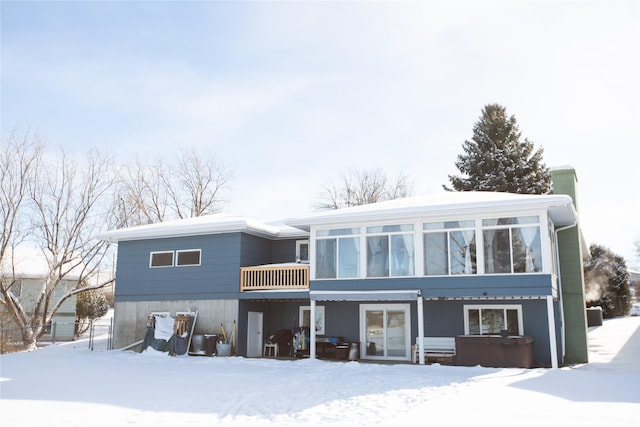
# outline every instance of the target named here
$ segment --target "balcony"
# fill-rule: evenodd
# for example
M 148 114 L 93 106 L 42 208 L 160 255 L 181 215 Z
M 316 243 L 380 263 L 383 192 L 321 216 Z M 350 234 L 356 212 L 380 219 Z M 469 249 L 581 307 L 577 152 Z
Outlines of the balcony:
M 280 264 L 278 265 L 270 265 L 247 267 L 241 267 L 240 272 L 240 291 L 264 290 L 305 289 L 309 289 L 309 265 L 305 264 Z

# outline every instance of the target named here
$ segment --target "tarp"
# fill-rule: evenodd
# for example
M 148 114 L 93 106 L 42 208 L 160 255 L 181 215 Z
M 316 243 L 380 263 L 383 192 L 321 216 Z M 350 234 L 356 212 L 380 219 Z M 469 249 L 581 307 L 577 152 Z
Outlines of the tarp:
M 181 355 L 186 354 L 189 349 L 191 338 L 193 331 L 195 319 L 197 315 L 197 311 L 195 316 L 189 316 L 187 331 L 184 337 L 173 333 L 168 339 L 158 338 L 154 326 L 154 321 L 151 325 L 147 325 L 147 329 L 140 350 L 142 353 L 148 346 L 158 351 L 168 352 L 170 356 Z M 170 317 L 167 319 L 174 319 Z

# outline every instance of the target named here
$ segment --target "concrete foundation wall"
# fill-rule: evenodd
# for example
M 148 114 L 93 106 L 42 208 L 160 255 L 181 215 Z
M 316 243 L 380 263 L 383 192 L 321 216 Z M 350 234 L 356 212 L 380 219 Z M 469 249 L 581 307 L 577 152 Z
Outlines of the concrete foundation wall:
M 146 331 L 147 318 L 151 312 L 167 311 L 174 317 L 177 311 L 198 311 L 194 333 L 217 334 L 221 332 L 221 322 L 229 338 L 232 331 L 234 320 L 237 325 L 238 311 L 238 300 L 181 300 L 177 301 L 150 301 L 116 302 L 114 309 L 114 328 L 113 349 L 122 348 L 143 339 Z

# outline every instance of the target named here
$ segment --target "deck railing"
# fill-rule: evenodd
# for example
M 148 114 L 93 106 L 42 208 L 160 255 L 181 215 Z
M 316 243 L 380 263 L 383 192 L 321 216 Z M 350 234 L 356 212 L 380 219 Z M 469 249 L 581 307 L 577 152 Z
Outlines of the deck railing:
M 240 291 L 284 289 L 309 289 L 309 266 L 304 264 L 299 265 L 273 266 L 264 266 L 242 267 L 240 277 Z

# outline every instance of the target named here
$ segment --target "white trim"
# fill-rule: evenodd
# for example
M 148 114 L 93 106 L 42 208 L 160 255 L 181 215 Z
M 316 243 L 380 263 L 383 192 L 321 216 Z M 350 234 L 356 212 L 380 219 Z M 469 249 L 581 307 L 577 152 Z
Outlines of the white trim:
M 541 300 L 546 299 L 547 295 L 532 295 L 528 296 L 518 295 L 514 295 L 512 296 L 475 296 L 451 297 L 425 296 L 423 299 L 432 301 L 439 300 L 444 300 L 455 301 L 459 300 L 464 301 L 473 301 L 480 300 L 491 301 L 495 300 L 497 301 L 520 300 Z
M 310 311 L 309 318 L 311 323 L 311 319 L 315 317 L 315 322 L 312 323 L 315 325 L 314 329 L 317 335 L 325 335 L 325 306 L 315 306 L 315 300 L 310 300 L 314 303 L 315 309 L 315 316 L 311 318 L 311 310 L 312 306 L 299 306 L 299 317 L 298 326 L 302 327 L 303 326 L 304 311 Z M 311 324 L 309 326 L 311 331 Z
M 481 240 L 478 236 L 478 231 L 482 232 L 482 218 L 473 216 L 463 219 L 452 219 L 436 221 L 422 221 L 420 224 L 420 245 L 422 249 L 422 254 L 423 260 L 422 269 L 416 272 L 416 276 L 427 277 L 452 277 L 463 276 L 474 277 L 479 275 L 481 270 L 479 260 L 484 260 L 484 257 L 478 252 L 484 252 L 483 247 L 479 245 Z M 463 232 L 461 231 L 473 230 L 475 243 L 476 269 L 475 273 L 463 273 L 451 274 L 451 249 L 450 245 L 452 232 Z M 446 237 L 447 252 L 446 250 L 447 274 L 432 274 L 428 275 L 425 273 L 424 254 L 425 243 L 424 241 L 426 234 L 435 234 L 438 233 L 444 233 Z M 464 222 L 473 222 L 473 226 L 458 227 L 446 228 L 447 227 L 428 229 L 424 229 L 424 224 L 452 222 Z
M 424 345 L 423 341 L 424 333 L 424 308 L 423 299 L 420 295 L 417 298 L 418 336 L 420 338 L 416 344 L 419 354 L 419 365 L 425 365 Z
M 370 291 L 309 291 L 309 298 L 313 301 L 412 301 L 421 295 L 419 290 L 372 290 Z
M 411 311 L 409 303 L 381 303 L 377 304 L 359 304 L 360 342 L 361 342 L 360 355 L 360 359 L 381 360 L 387 360 L 408 361 L 412 359 L 411 346 Z M 383 339 L 385 340 L 384 351 L 388 353 L 387 338 L 387 314 L 389 310 L 399 311 L 403 311 L 405 318 L 404 330 L 405 344 L 404 349 L 406 353 L 404 357 L 400 356 L 394 356 L 384 355 L 380 356 L 374 355 L 367 355 L 367 336 L 366 311 L 381 310 L 384 312 L 383 329 Z
M 549 212 L 554 222 L 558 225 L 569 224 L 577 218 L 577 213 L 573 205 L 571 197 L 564 195 L 527 195 L 492 192 L 444 192 L 429 195 L 394 200 L 315 214 L 286 221 L 288 225 L 308 230 L 315 226 L 330 227 L 332 228 L 348 224 L 359 224 L 371 221 L 391 222 L 395 223 L 410 222 L 418 218 L 436 221 L 440 218 L 473 217 L 480 215 L 503 216 L 520 216 L 528 212 L 544 210 Z
M 524 335 L 523 320 L 523 312 L 521 304 L 466 304 L 463 306 L 464 324 L 464 331 L 465 335 L 477 335 L 475 334 L 470 334 L 469 329 L 469 310 L 497 310 L 501 309 L 504 310 L 505 323 L 507 319 L 506 314 L 506 310 L 517 310 L 518 320 L 518 335 Z M 488 335 L 486 334 L 482 334 L 482 328 L 479 335 Z M 482 319 L 482 315 L 480 313 L 480 320 Z
M 169 250 L 171 251 L 152 251 L 150 252 L 149 261 L 149 268 L 164 268 L 173 267 L 175 264 L 175 258 L 176 260 L 175 254 L 173 250 Z M 168 254 L 170 253 L 172 257 L 172 261 L 171 265 L 159 265 L 155 266 L 151 264 L 153 264 L 153 256 L 156 254 Z
M 177 267 L 189 267 L 200 266 L 202 262 L 202 250 L 200 249 L 183 249 L 179 250 L 176 250 L 175 257 L 174 265 Z M 178 262 L 179 254 L 186 252 L 198 252 L 199 254 L 198 259 L 198 263 L 196 264 L 179 264 Z
M 296 261 L 297 263 L 308 264 L 310 263 L 310 241 L 311 240 L 308 239 L 304 240 L 297 240 L 296 243 Z M 305 260 L 301 259 L 300 253 L 301 251 L 301 246 L 303 245 L 306 244 L 307 246 L 307 257 L 309 257 Z
M 316 358 L 316 332 L 315 327 L 313 328 L 310 327 L 310 357 L 312 360 Z M 315 301 L 311 299 L 310 304 L 310 320 L 315 319 L 316 307 Z
M 371 218 L 359 223 L 347 222 L 311 227 L 310 235 L 309 256 L 315 261 L 310 263 L 311 267 L 311 279 L 324 281 L 364 279 L 369 280 L 386 279 L 452 277 L 464 276 L 468 277 L 491 276 L 519 276 L 545 274 L 551 274 L 553 261 L 550 246 L 550 237 L 547 232 L 550 212 L 543 210 L 519 210 L 514 212 L 502 211 L 498 212 L 494 211 L 481 213 L 460 213 L 446 217 L 442 216 L 434 217 L 416 217 L 411 220 L 395 220 L 382 221 L 377 218 Z M 424 275 L 424 235 L 433 232 L 446 232 L 448 242 L 451 231 L 472 230 L 466 226 L 453 229 L 429 230 L 423 230 L 423 224 L 444 221 L 474 221 L 474 228 L 476 251 L 476 273 L 464 274 Z M 414 274 L 407 276 L 391 276 L 371 277 L 367 276 L 367 238 L 372 236 L 408 235 L 413 234 L 414 256 Z M 317 241 L 327 239 L 336 239 L 336 269 L 339 270 L 339 257 L 338 238 L 359 237 L 360 263 L 360 272 L 358 277 L 316 278 L 316 271 Z M 541 264 L 540 271 L 528 272 L 513 272 L 513 254 L 512 235 L 514 230 L 525 226 L 537 227 L 540 238 L 540 248 Z M 485 272 L 484 242 L 484 233 L 486 229 L 501 230 L 508 230 L 510 241 L 510 272 L 489 274 Z M 528 217 L 536 217 L 538 221 L 527 224 L 508 224 L 497 226 L 482 226 L 482 220 L 491 218 Z M 409 231 L 399 232 L 384 232 L 368 234 L 366 228 L 387 225 L 412 225 L 414 229 L 413 233 Z M 360 228 L 360 233 L 340 236 L 316 236 L 319 231 L 344 228 Z M 450 254 L 447 252 L 447 265 L 450 266 Z
M 244 232 L 253 235 L 275 239 L 282 239 L 308 236 L 306 232 L 283 223 L 282 221 L 274 222 L 262 222 L 257 220 L 223 213 L 169 221 L 152 224 L 112 230 L 95 235 L 97 239 L 113 242 L 130 240 L 153 239 L 172 237 L 193 236 L 207 234 L 215 234 L 237 232 Z

